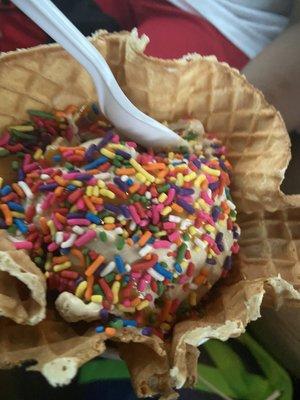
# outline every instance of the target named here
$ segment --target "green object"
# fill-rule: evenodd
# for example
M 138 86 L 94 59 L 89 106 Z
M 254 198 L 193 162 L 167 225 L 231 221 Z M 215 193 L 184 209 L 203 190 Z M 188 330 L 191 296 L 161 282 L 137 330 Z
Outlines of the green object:
M 100 237 L 101 241 L 106 242 L 107 240 L 107 234 L 104 232 L 100 232 L 99 235 L 99 239 Z
M 11 165 L 12 165 L 12 169 L 15 171 L 17 171 L 19 169 L 19 165 L 18 161 L 14 160 Z
M 179 247 L 177 252 L 176 261 L 177 263 L 181 263 L 183 261 L 187 247 L 188 246 L 184 243 L 182 243 Z
M 54 115 L 53 114 L 38 110 L 29 109 L 27 111 L 29 115 L 34 116 L 40 117 L 46 119 L 55 119 Z
M 118 251 L 122 250 L 125 244 L 125 241 L 123 237 L 122 236 L 118 236 L 116 240 L 116 246 L 117 250 L 120 250 Z
M 9 154 L 10 152 L 6 149 L 2 147 L 0 147 L 0 157 L 3 157 Z
M 110 379 L 110 380 L 117 379 L 129 379 L 130 376 L 126 365 L 124 361 L 118 360 L 101 359 L 97 359 L 89 362 L 82 367 L 79 371 L 79 383 L 88 383 L 99 380 L 103 380 Z

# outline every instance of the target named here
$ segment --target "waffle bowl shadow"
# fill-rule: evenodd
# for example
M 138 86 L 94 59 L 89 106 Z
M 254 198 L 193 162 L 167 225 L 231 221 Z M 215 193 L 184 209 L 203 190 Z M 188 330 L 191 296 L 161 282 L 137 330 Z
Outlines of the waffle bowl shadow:
M 239 210 L 238 219 L 242 231 L 240 252 L 235 258 L 231 274 L 212 288 L 197 318 L 175 324 L 171 342 L 165 343 L 157 337 L 145 337 L 133 329 L 123 328 L 111 339 L 104 334 L 96 334 L 93 326 L 86 324 L 67 324 L 36 293 L 36 284 L 43 291 L 43 279 L 37 274 L 36 283 L 32 283 L 33 266 L 22 251 L 10 250 L 4 239 L 0 237 L 0 316 L 0 368 L 8 368 L 32 359 L 36 362 L 31 369 L 40 371 L 53 386 L 69 384 L 82 364 L 104 352 L 108 338 L 127 364 L 137 396 L 144 397 L 160 394 L 164 398 L 174 398 L 178 395 L 172 389 L 193 385 L 196 378 L 196 368 L 199 352 L 197 348 L 207 337 L 223 340 L 240 335 L 250 321 L 259 318 L 262 305 L 278 307 L 285 303 L 295 308 L 300 305 L 299 283 L 300 259 L 300 195 L 286 196 L 279 190 L 290 158 L 290 140 L 280 114 L 266 102 L 262 94 L 247 82 L 239 72 L 211 57 L 204 57 L 194 54 L 178 60 L 161 60 L 145 56 L 143 51 L 147 43 L 147 37 L 138 38 L 135 31 L 111 34 L 101 31 L 92 36 L 93 43 L 105 57 L 125 93 L 138 108 L 160 121 L 174 121 L 183 117 L 192 117 L 201 120 L 207 132 L 214 132 L 226 144 L 228 157 L 233 166 L 232 196 Z M 32 108 L 43 110 L 61 109 L 70 104 L 80 105 L 94 101 L 96 97 L 92 83 L 86 72 L 56 44 L 8 53 L 0 56 L 0 129 L 26 119 L 26 110 Z M 31 304 L 24 305 L 12 285 L 20 279 L 32 294 L 33 300 Z M 18 267 L 13 271 L 7 269 L 6 256 L 11 251 Z M 0 174 L 5 177 L 10 173 L 4 165 L 0 166 Z M 37 319 L 31 317 L 38 312 Z

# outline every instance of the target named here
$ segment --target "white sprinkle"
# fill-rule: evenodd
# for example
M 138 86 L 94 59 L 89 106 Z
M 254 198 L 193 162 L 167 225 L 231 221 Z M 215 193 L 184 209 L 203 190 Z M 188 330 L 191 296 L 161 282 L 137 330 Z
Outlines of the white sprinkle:
M 134 221 L 131 221 L 130 226 L 129 224 L 129 228 L 132 232 L 133 231 L 136 229 L 137 225 Z
M 168 218 L 170 222 L 172 222 L 179 223 L 181 220 L 181 218 L 177 216 L 171 214 L 170 216 L 169 214 L 169 218 Z
M 47 174 L 41 174 L 40 176 L 42 180 L 45 180 L 50 179 L 50 176 Z
M 57 244 L 61 244 L 63 241 L 63 233 L 62 231 L 58 231 L 57 233 L 56 231 L 55 237 L 55 241 Z
M 110 180 L 111 178 L 111 173 L 107 172 L 103 172 L 105 173 L 100 173 L 95 175 L 94 177 L 97 179 L 99 179 L 105 181 Z
M 121 177 L 121 181 L 124 182 L 126 182 L 128 180 L 128 176 L 126 175 L 122 175 Z
M 191 290 L 195 290 L 199 288 L 198 287 L 196 284 L 192 283 L 191 284 L 190 282 L 189 287 Z
M 146 200 L 147 198 L 148 200 L 152 198 L 151 192 L 147 191 L 145 193 Z
M 33 199 L 34 196 L 31 190 L 27 184 L 26 182 L 22 181 L 18 181 L 18 184 L 21 188 L 25 194 L 28 199 Z
M 139 251 L 139 255 L 142 257 L 146 256 L 149 253 L 153 250 L 153 247 L 151 245 L 147 245 L 145 246 Z
M 36 213 L 40 215 L 43 214 L 43 210 L 40 203 L 37 203 L 36 208 Z
M 192 225 L 192 221 L 188 220 L 183 220 L 180 226 L 180 228 L 183 230 L 185 230 Z
M 114 229 L 114 232 L 119 235 L 121 234 L 122 236 L 123 232 L 123 229 L 120 227 L 118 227 Z
M 158 204 L 159 202 L 160 201 L 156 198 L 152 199 L 152 201 L 153 204 Z
M 70 236 L 65 242 L 61 243 L 61 248 L 67 248 L 72 247 L 72 246 L 77 238 L 77 235 L 73 233 Z
M 234 203 L 229 200 L 227 200 L 227 203 L 231 210 L 235 210 L 236 208 L 237 207 L 233 204 Z
M 75 225 L 75 227 L 74 225 L 72 229 L 73 231 L 73 232 L 79 235 L 82 235 L 84 233 L 84 229 L 81 227 L 77 225 Z
M 128 272 L 132 271 L 131 270 L 131 266 L 128 264 L 125 265 L 125 270 Z
M 100 272 L 100 276 L 103 277 L 110 273 L 115 269 L 116 265 L 114 261 L 110 261 L 112 262 L 109 262 L 105 268 Z
M 159 281 L 164 281 L 165 277 L 160 274 L 152 268 L 149 268 L 147 271 L 153 278 Z
M 201 249 L 205 249 L 207 247 L 208 243 L 205 241 L 200 240 L 198 237 L 194 237 L 194 242 L 196 245 L 197 246 L 203 248 Z

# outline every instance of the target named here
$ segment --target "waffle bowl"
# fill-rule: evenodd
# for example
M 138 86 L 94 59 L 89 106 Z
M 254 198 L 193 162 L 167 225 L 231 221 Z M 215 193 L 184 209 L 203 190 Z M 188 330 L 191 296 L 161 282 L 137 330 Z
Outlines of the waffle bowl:
M 212 288 L 197 317 L 176 324 L 170 344 L 155 337 L 142 336 L 134 329 L 123 328 L 113 337 L 96 333 L 90 324 L 67 324 L 49 306 L 45 319 L 34 326 L 21 326 L 7 317 L 0 320 L 0 344 L 1 354 L 0 367 L 7 368 L 32 359 L 37 363 L 30 368 L 41 372 L 53 386 L 68 384 L 82 364 L 94 357 L 103 353 L 106 347 L 113 346 L 127 363 L 136 392 L 140 398 L 157 394 L 169 399 L 177 397 L 173 389 L 193 385 L 196 378 L 197 348 L 205 339 L 213 337 L 223 340 L 242 334 L 247 323 L 259 318 L 261 305 L 279 306 L 285 303 L 297 307 L 300 303 L 299 286 L 300 196 L 286 196 L 279 190 L 290 158 L 290 144 L 288 135 L 280 114 L 268 104 L 261 93 L 252 86 L 235 70 L 211 57 L 202 57 L 196 54 L 189 55 L 179 60 L 161 60 L 145 56 L 143 51 L 147 43 L 147 37 L 138 38 L 136 32 L 111 34 L 101 31 L 95 34 L 91 40 L 107 60 L 123 90 L 137 107 L 158 120 L 171 122 L 183 117 L 192 117 L 201 120 L 207 132 L 214 132 L 227 146 L 227 155 L 233 166 L 232 194 L 239 211 L 238 220 L 242 230 L 241 251 L 235 258 L 232 273 Z M 0 128 L 20 122 L 26 118 L 26 110 L 31 108 L 43 110 L 61 109 L 70 104 L 79 105 L 95 101 L 96 94 L 89 76 L 76 62 L 57 45 L 50 45 L 4 54 L 0 57 L 0 92 L 2 100 L 0 104 Z M 21 300 L 12 295 L 10 299 L 20 305 Z M 2 164 L 0 171 L 1 176 L 8 173 Z M 0 285 L 0 308 L 2 290 Z

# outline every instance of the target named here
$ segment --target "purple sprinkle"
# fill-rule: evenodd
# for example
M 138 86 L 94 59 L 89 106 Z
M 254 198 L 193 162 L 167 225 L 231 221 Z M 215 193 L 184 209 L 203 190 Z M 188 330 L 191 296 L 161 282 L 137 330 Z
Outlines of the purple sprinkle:
M 211 216 L 212 216 L 214 222 L 216 222 L 218 219 L 220 213 L 220 209 L 219 208 L 215 206 L 215 207 L 212 208 Z
M 177 194 L 179 192 L 180 188 L 176 185 L 172 183 L 171 185 L 170 183 L 170 187 L 174 189 L 176 192 Z
M 92 161 L 94 157 L 94 154 L 97 150 L 97 146 L 95 144 L 91 144 L 86 151 L 85 155 L 85 159 L 88 161 Z
M 215 265 L 216 264 L 216 260 L 213 258 L 207 258 L 206 261 L 207 264 L 211 265 Z
M 69 219 L 84 218 L 85 216 L 85 212 L 79 212 L 75 213 L 71 213 L 67 214 L 67 219 Z
M 0 221 L 0 228 L 2 229 L 6 229 L 7 227 L 7 226 L 4 220 L 1 218 Z
M 107 133 L 99 143 L 96 147 L 97 147 L 97 150 L 99 150 L 105 146 L 106 146 L 106 144 L 110 142 L 114 135 L 114 132 L 111 130 L 107 132 Z
M 107 310 L 103 308 L 102 310 L 101 308 L 99 315 L 100 313 L 100 317 L 103 322 L 106 322 L 107 321 L 109 317 L 109 313 L 108 310 Z
M 119 214 L 120 212 L 120 211 L 119 207 L 116 206 L 112 204 L 106 204 L 105 203 L 104 208 L 107 210 L 112 212 L 116 214 Z
M 199 169 L 201 166 L 201 161 L 199 159 L 195 159 L 194 161 L 193 159 L 193 164 Z
M 180 198 L 177 198 L 176 202 L 177 202 L 178 206 L 179 205 L 190 214 L 194 214 L 195 212 L 194 206 L 193 208 L 189 203 L 188 203 L 184 200 Z
M 76 286 L 77 286 L 83 281 L 85 280 L 80 276 L 81 277 L 78 277 L 75 281 Z
M 194 189 L 190 188 L 178 188 L 178 189 L 177 193 L 182 196 L 189 196 L 193 194 L 194 194 Z
M 80 173 L 76 176 L 76 180 L 77 180 L 85 181 L 90 179 L 94 176 L 88 174 Z
M 148 327 L 144 327 L 141 332 L 143 335 L 147 336 L 151 336 L 152 334 L 152 328 Z
M 58 187 L 58 184 L 56 183 L 51 183 L 49 184 L 41 185 L 39 188 L 40 191 L 51 191 Z
M 125 205 L 120 205 L 120 209 L 125 218 L 130 218 L 131 216 L 131 215 L 129 211 L 127 206 Z
M 209 187 L 212 191 L 216 190 L 219 186 L 219 182 L 217 181 L 215 182 L 213 182 L 208 185 Z
M 114 182 L 123 192 L 127 192 L 128 190 L 128 185 L 124 182 L 118 177 L 114 177 L 113 182 L 114 180 Z
M 131 155 L 128 153 L 119 149 L 117 149 L 116 152 L 117 155 L 119 155 L 128 160 L 131 159 Z
M 18 181 L 23 181 L 25 178 L 25 172 L 21 169 L 19 169 L 18 174 Z
M 223 267 L 224 268 L 227 270 L 230 270 L 232 266 L 232 258 L 231 256 L 227 256 L 225 259 Z

